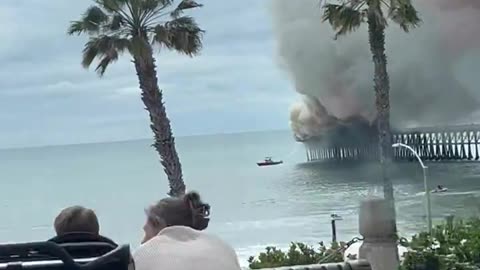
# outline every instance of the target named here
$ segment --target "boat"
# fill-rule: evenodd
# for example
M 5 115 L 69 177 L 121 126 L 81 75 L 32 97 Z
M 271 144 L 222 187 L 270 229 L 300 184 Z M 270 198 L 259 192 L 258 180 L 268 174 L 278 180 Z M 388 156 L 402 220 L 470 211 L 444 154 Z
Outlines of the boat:
M 431 191 L 431 193 L 440 193 L 447 192 L 448 190 L 448 188 L 442 187 L 441 188 L 437 188 Z
M 273 162 L 272 157 L 267 157 L 263 160 L 265 161 L 257 162 L 258 167 L 259 166 L 267 166 L 278 165 L 283 163 L 283 161 L 279 160 L 281 161 L 274 161 Z

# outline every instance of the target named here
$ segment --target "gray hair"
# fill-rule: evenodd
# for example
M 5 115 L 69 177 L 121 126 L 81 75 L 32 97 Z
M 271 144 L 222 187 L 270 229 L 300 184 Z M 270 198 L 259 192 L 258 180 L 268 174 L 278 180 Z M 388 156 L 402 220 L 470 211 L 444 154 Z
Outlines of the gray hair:
M 198 230 L 203 230 L 207 228 L 209 222 L 210 208 L 209 204 L 202 202 L 199 194 L 195 192 L 190 192 L 178 198 L 165 198 L 152 205 L 145 210 L 149 222 L 155 227 L 164 226 L 186 226 Z

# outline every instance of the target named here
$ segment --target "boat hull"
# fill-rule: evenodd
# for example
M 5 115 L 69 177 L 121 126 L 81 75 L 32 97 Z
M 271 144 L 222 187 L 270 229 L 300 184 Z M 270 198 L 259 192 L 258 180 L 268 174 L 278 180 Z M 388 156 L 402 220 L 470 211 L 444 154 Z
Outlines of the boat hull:
M 278 165 L 283 163 L 283 161 L 278 161 L 276 162 L 258 162 L 257 165 L 262 167 L 263 166 L 269 166 Z

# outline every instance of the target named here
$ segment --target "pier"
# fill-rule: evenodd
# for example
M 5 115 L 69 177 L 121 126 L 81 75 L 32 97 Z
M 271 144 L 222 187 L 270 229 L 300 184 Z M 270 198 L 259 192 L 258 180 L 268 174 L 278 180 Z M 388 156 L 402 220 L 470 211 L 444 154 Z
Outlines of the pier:
M 392 131 L 392 144 L 397 143 L 402 143 L 411 146 L 424 160 L 433 161 L 480 161 L 480 124 L 473 124 L 471 125 L 464 125 L 437 127 L 412 128 L 408 129 Z M 377 160 L 379 157 L 378 136 L 376 132 L 365 130 L 359 132 L 352 129 L 341 128 L 341 129 L 330 131 L 321 136 L 311 138 L 303 142 L 306 148 L 307 161 L 328 160 L 336 161 Z M 415 158 L 411 152 L 401 148 L 393 148 L 394 160 L 400 160 L 411 161 Z

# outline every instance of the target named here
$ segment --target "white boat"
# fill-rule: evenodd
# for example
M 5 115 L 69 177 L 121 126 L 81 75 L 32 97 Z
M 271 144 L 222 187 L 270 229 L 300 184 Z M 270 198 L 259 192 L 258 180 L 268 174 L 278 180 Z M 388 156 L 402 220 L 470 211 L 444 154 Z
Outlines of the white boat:
M 441 188 L 437 188 L 431 191 L 431 193 L 443 193 L 448 191 L 448 188 L 442 187 Z

